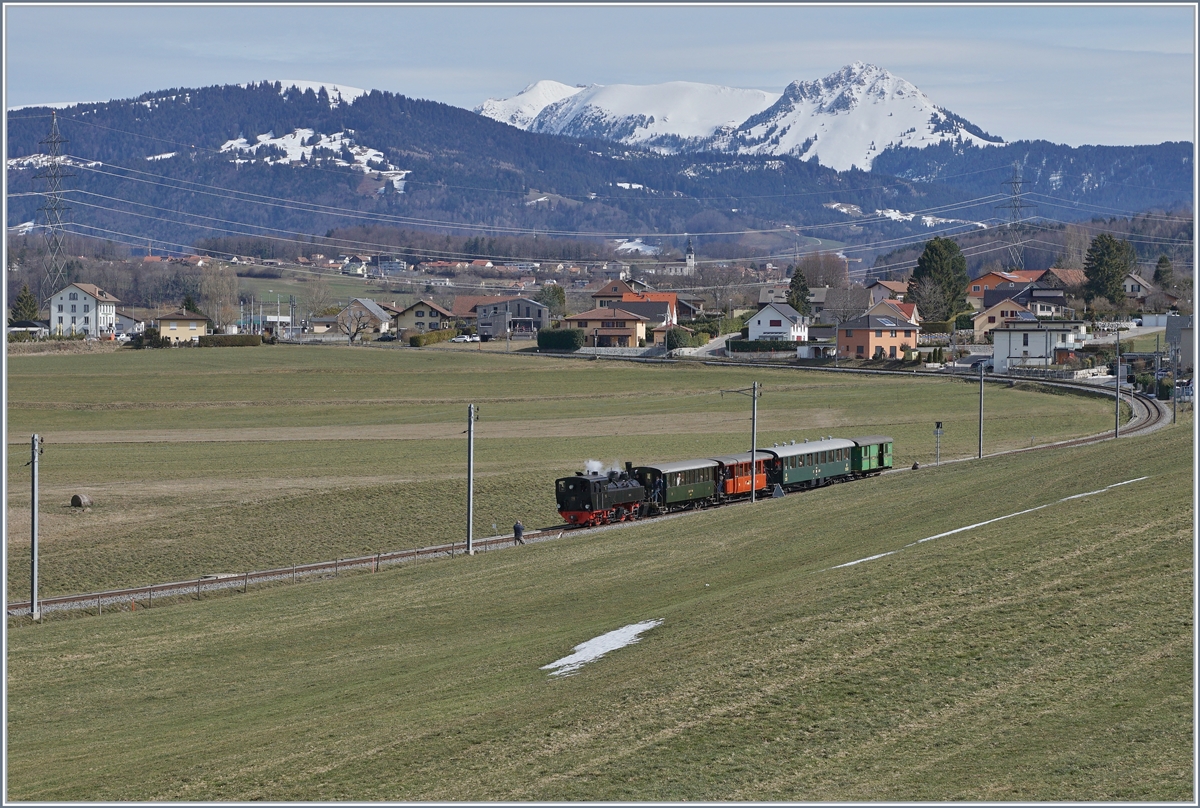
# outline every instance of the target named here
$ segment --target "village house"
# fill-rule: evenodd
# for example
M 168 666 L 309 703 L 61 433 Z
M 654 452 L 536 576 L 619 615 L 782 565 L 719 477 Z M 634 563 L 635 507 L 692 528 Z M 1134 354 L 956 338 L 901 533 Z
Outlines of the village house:
M 115 309 L 114 332 L 117 335 L 131 335 L 145 332 L 145 322 L 130 311 L 123 309 Z
M 986 341 L 988 334 L 1004 323 L 1013 320 L 1036 320 L 1036 316 L 1026 307 L 1010 299 L 1004 299 L 987 309 L 981 311 L 973 317 L 974 340 L 978 345 Z
M 901 357 L 905 346 L 912 350 L 917 347 L 920 327 L 897 318 L 874 315 L 864 315 L 839 324 L 837 331 L 837 356 L 846 359 L 888 358 L 895 359 Z
M 515 338 L 533 338 L 540 329 L 550 326 L 550 313 L 548 307 L 538 301 L 525 297 L 509 297 L 505 298 L 491 298 L 475 305 L 476 323 L 476 333 L 484 340 L 503 338 L 510 334 Z
M 154 321 L 161 337 L 167 338 L 173 346 L 185 342 L 198 343 L 200 336 L 208 334 L 210 319 L 204 315 L 180 309 L 171 313 L 157 317 Z
M 1085 333 L 1086 324 L 1081 321 L 1069 321 L 1057 320 L 1047 321 L 1011 320 L 997 326 L 992 332 L 993 340 L 993 365 L 996 373 L 1005 373 L 1012 367 L 1062 364 L 1079 345 L 1078 339 Z
M 808 337 L 808 321 L 787 303 L 768 303 L 747 322 L 748 338 L 753 341 L 806 341 Z
M 907 303 L 894 299 L 885 299 L 879 301 L 868 308 L 865 314 L 869 315 L 873 314 L 886 317 L 898 317 L 912 324 L 919 324 L 921 320 L 916 303 Z
M 869 284 L 866 288 L 870 294 L 871 306 L 883 300 L 892 299 L 902 301 L 907 291 L 907 284 L 901 281 L 877 280 Z
M 116 318 L 116 304 L 122 302 L 93 284 L 75 283 L 69 285 L 49 298 L 49 328 L 52 335 L 71 335 L 80 334 L 96 336 L 114 333 Z
M 1065 294 L 1062 288 L 1051 288 L 1036 281 L 1010 287 L 1005 284 L 1000 288 L 984 292 L 982 298 L 974 299 L 981 302 L 981 309 L 991 308 L 1003 300 L 1012 300 L 1026 307 L 1037 317 L 1060 317 L 1067 313 Z
M 585 345 L 592 347 L 612 347 L 629 348 L 642 346 L 646 338 L 646 318 L 613 306 L 595 308 L 590 311 L 564 318 L 567 327 L 585 329 Z
M 338 331 L 343 334 L 383 334 L 388 333 L 391 327 L 392 317 L 373 300 L 369 299 L 355 298 L 338 313 L 336 320 Z
M 400 332 L 407 330 L 415 330 L 420 332 L 447 329 L 452 327 L 455 319 L 452 312 L 427 299 L 421 299 L 405 307 L 399 307 L 380 304 L 381 308 L 391 316 L 393 330 Z

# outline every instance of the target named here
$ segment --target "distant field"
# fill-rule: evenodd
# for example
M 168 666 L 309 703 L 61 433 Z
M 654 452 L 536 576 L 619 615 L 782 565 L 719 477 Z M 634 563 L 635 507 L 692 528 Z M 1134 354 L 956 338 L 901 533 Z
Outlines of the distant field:
M 104 355 L 11 357 L 9 361 L 8 592 L 10 599 L 27 598 L 29 522 L 28 439 L 36 431 L 48 441 L 40 465 L 40 583 L 43 596 L 151 583 L 414 547 L 463 537 L 465 530 L 466 403 L 478 403 L 476 535 L 505 530 L 519 517 L 529 526 L 555 524 L 552 480 L 579 470 L 587 458 L 616 463 L 699 457 L 750 449 L 750 401 L 722 391 L 764 384 L 759 413 L 759 445 L 829 435 L 889 434 L 895 438 L 897 465 L 934 462 L 933 422 L 944 421 L 943 460 L 976 453 L 978 387 L 957 379 L 850 376 L 785 370 L 652 365 L 506 355 L 493 351 L 279 346 L 231 349 L 116 352 Z M 1101 400 L 989 384 L 985 394 L 985 452 L 1029 445 L 1111 429 L 1111 405 Z M 87 493 L 96 504 L 86 513 L 67 507 L 73 493 Z
M 905 472 L 788 497 L 518 548 L 119 614 L 8 625 L 8 800 L 373 800 L 1192 801 L 1193 795 L 1193 596 L 1192 423 L 1186 421 L 1152 436 Z M 552 679 L 541 668 L 591 637 L 653 617 L 663 625 L 569 677 Z M 218 516 L 184 499 L 175 525 L 191 528 Z M 918 544 L 941 533 L 1041 506 L 1048 507 Z M 563 454 L 520 465 L 536 478 L 538 467 L 568 462 Z M 349 506 L 339 516 L 351 534 L 363 523 Z M 503 451 L 490 444 L 488 464 L 504 468 Z M 936 389 L 951 408 L 954 387 Z M 584 441 L 589 450 L 617 444 Z

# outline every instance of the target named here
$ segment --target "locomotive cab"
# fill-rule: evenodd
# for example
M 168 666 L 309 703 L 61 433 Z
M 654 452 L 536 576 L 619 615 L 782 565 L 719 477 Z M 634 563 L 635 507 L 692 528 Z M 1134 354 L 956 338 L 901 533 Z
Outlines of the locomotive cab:
M 556 481 L 556 497 L 559 514 L 569 523 L 575 525 L 594 525 L 614 521 L 621 521 L 642 513 L 646 498 L 646 490 L 638 479 L 632 476 L 628 470 L 623 472 L 614 470 L 604 474 L 586 474 L 581 472 L 572 477 L 562 478 Z

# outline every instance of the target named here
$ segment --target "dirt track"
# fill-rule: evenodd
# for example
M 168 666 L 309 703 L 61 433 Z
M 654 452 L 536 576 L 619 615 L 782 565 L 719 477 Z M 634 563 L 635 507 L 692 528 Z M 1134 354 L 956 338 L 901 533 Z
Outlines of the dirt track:
M 462 422 L 392 425 L 193 429 L 50 431 L 42 433 L 47 444 L 242 442 L 457 439 L 465 432 L 465 417 Z M 481 439 L 498 438 L 562 437 L 672 434 L 684 430 L 706 433 L 748 431 L 749 416 L 714 420 L 708 413 L 673 414 L 553 419 L 533 421 L 495 421 L 478 423 L 476 434 Z M 789 429 L 795 426 L 794 413 L 760 415 L 759 429 Z M 812 412 L 805 420 L 809 429 L 820 430 L 834 425 L 836 410 Z M 9 444 L 28 442 L 28 437 L 9 435 Z

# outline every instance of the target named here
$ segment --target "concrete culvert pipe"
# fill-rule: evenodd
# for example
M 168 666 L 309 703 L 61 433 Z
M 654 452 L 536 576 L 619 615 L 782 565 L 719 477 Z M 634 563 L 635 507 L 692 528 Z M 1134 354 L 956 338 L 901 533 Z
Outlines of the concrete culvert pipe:
M 88 507 L 92 505 L 93 501 L 86 494 L 74 494 L 71 499 L 71 507 Z

